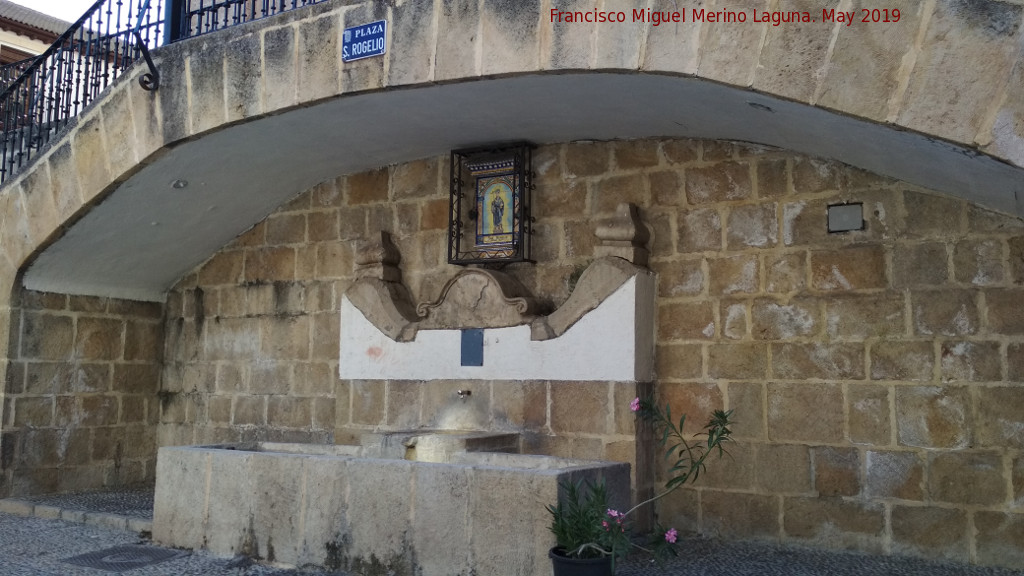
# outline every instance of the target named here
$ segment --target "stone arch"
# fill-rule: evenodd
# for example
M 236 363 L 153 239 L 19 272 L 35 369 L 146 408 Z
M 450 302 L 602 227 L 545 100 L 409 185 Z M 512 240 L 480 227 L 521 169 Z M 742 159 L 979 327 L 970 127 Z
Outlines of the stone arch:
M 519 121 L 517 129 L 531 129 L 547 142 L 601 137 L 702 136 L 725 140 L 747 134 L 727 117 L 698 129 L 670 117 L 646 117 L 678 108 L 728 111 L 744 120 L 768 113 L 749 141 L 825 150 L 827 154 L 884 173 L 888 171 L 915 183 L 936 185 L 1007 213 L 1020 214 L 1019 188 L 1002 184 L 1020 180 L 1023 102 L 1016 90 L 1024 71 L 1020 49 L 1022 6 L 992 1 L 924 0 L 907 18 L 906 26 L 753 25 L 732 41 L 725 41 L 726 29 L 707 25 L 607 26 L 551 23 L 549 1 L 437 0 L 433 2 L 327 3 L 163 48 L 156 56 L 164 82 L 158 93 L 141 92 L 128 74 L 20 175 L 6 185 L 0 200 L 0 238 L 4 255 L 0 260 L 0 350 L 10 350 L 11 292 L 19 288 L 19 273 L 53 241 L 102 208 L 153 176 L 166 189 L 176 168 L 202 157 L 203 145 L 224 150 L 259 129 L 270 131 L 300 115 L 312 126 L 318 114 L 331 109 L 335 116 L 375 110 L 379 119 L 388 115 L 380 106 L 422 102 L 436 96 L 492 94 L 512 85 L 518 97 L 559 86 L 553 93 L 601 103 L 598 112 L 621 111 L 620 117 L 643 124 L 632 133 L 620 123 L 610 135 L 589 124 L 579 132 L 553 131 Z M 266 199 L 264 214 L 291 196 L 328 177 L 441 153 L 456 143 L 516 135 L 482 131 L 441 134 L 425 146 L 395 146 L 389 141 L 371 141 L 366 154 L 347 149 L 352 162 L 337 168 L 338 154 L 302 164 L 310 180 L 295 179 Z M 385 17 L 391 22 L 391 50 L 386 57 L 341 65 L 338 40 L 344 26 Z M 572 86 L 614 89 L 616 95 L 670 94 L 670 100 L 657 107 L 582 97 Z M 493 119 L 481 108 L 474 111 L 478 129 Z M 216 246 L 191 253 L 192 265 L 216 250 Z M 862 150 L 873 142 L 887 143 L 873 157 Z M 897 153 L 913 155 L 914 161 L 885 163 Z M 598 0 L 582 0 L 578 10 L 596 9 Z M 942 179 L 928 171 L 957 166 Z M 262 214 L 237 225 L 237 232 L 260 220 Z M 867 63 L 874 67 L 871 76 L 855 74 Z M 802 49 L 791 49 L 798 38 L 808 42 Z M 912 401 L 927 402 L 927 390 Z M 505 120 L 528 118 L 512 113 Z M 192 268 L 183 264 L 178 277 Z

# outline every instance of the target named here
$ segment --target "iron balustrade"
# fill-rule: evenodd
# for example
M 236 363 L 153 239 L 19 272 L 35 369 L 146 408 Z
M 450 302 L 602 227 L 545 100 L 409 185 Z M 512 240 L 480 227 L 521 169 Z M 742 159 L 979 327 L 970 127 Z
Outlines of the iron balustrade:
M 25 59 L 0 66 L 0 91 L 3 91 L 8 86 L 22 75 L 34 61 L 35 57 Z
M 193 0 L 185 1 L 179 0 L 181 8 L 171 12 L 172 24 L 171 29 L 173 33 L 170 41 L 197 36 L 285 12 L 305 6 L 322 3 L 328 0 Z
M 103 90 L 142 57 L 147 61 L 151 70 L 139 79 L 144 89 L 153 90 L 159 86 L 159 75 L 149 56 L 150 50 L 168 43 L 213 32 L 327 0 L 97 0 L 87 12 L 80 18 L 43 53 L 37 57 L 0 68 L 0 183 L 5 181 L 33 158 L 58 132 L 102 94 Z

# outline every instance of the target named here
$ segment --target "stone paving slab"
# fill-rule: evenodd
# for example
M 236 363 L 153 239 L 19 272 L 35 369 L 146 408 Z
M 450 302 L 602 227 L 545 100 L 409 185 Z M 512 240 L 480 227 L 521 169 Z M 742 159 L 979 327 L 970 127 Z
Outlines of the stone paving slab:
M 643 558 L 634 558 L 618 567 L 617 576 L 644 576 L 667 575 L 691 576 L 1024 576 L 1024 572 L 946 563 L 935 563 L 917 559 L 889 557 L 778 546 L 764 543 L 730 542 L 701 538 L 682 539 L 679 557 L 663 565 L 652 563 Z M 147 543 L 130 533 L 105 527 L 30 516 L 19 516 L 0 512 L 0 576 L 109 576 L 110 572 L 66 564 L 64 560 L 87 553 L 128 544 Z M 134 576 L 327 576 L 326 572 L 284 570 L 253 563 L 247 559 L 218 558 L 203 553 L 191 552 L 163 563 L 131 570 L 125 573 Z M 341 572 L 333 576 L 358 576 Z

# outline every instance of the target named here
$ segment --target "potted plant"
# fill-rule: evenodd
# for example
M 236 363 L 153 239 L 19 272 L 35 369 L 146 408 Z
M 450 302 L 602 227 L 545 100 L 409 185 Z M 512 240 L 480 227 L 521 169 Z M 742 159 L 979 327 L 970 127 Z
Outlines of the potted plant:
M 691 440 L 684 436 L 685 414 L 674 423 L 668 404 L 662 411 L 650 401 L 635 398 L 630 407 L 640 422 L 649 423 L 671 464 L 664 490 L 624 512 L 609 508 L 605 483 L 562 483 L 564 493 L 558 504 L 545 506 L 553 518 L 550 528 L 556 539 L 556 545 L 549 553 L 556 576 L 613 576 L 615 560 L 624 558 L 633 547 L 661 556 L 674 553 L 678 535 L 676 529 L 657 526 L 646 546 L 637 544 L 631 536 L 630 515 L 690 482 L 695 481 L 706 468 L 706 460 L 712 453 L 725 454 L 723 444 L 730 440 L 730 411 L 715 411 L 701 433 Z

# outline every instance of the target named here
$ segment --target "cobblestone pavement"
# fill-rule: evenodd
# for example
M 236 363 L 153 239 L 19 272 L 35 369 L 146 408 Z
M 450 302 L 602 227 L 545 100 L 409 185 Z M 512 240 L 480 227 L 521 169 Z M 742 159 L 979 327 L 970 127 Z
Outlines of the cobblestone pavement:
M 830 552 L 746 542 L 729 542 L 699 538 L 683 539 L 679 557 L 664 565 L 653 564 L 640 557 L 619 565 L 617 576 L 679 575 L 684 576 L 943 576 L 1024 576 L 1024 572 L 966 566 L 958 564 L 934 563 L 915 559 L 872 556 L 852 553 Z M 136 535 L 106 528 L 57 520 L 0 513 L 0 576 L 110 576 L 112 572 L 66 564 L 65 559 L 121 545 L 144 544 Z M 254 564 L 245 559 L 220 558 L 201 553 L 182 552 L 179 557 L 160 563 L 123 572 L 130 576 L 164 575 L 169 576 L 326 576 L 325 572 L 284 570 Z
M 153 513 L 154 493 L 152 488 L 141 488 L 143 489 L 67 494 L 44 495 L 24 497 L 24 500 L 36 504 L 64 509 L 116 514 L 152 520 Z

